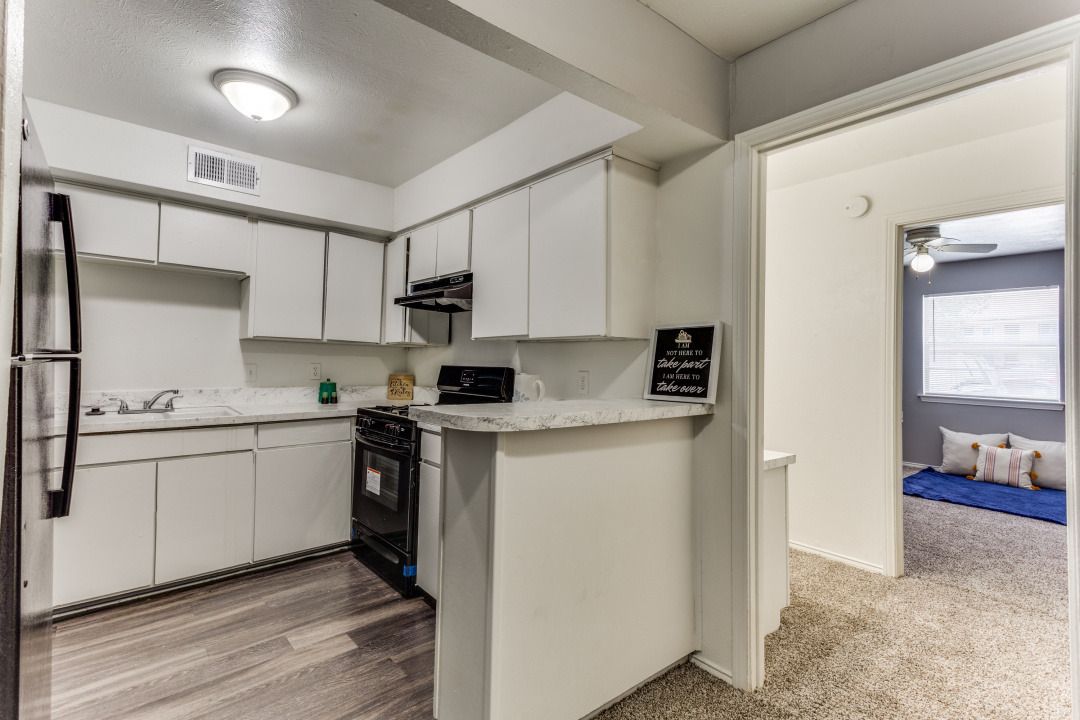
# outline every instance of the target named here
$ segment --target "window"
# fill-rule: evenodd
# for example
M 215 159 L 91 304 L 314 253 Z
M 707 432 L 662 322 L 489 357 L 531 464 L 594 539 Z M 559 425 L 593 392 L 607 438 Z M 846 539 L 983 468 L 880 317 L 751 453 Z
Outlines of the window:
M 923 395 L 1061 403 L 1060 318 L 1059 287 L 1046 287 L 923 296 Z

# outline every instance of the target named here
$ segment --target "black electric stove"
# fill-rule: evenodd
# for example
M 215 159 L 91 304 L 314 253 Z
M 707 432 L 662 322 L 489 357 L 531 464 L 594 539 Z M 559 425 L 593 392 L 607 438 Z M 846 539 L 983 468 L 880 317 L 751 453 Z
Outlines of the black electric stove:
M 353 550 L 357 557 L 404 596 L 411 597 L 416 594 L 416 554 L 421 433 L 415 420 L 409 418 L 409 405 L 385 405 L 358 409 L 356 422 L 352 524 Z M 513 393 L 514 371 L 510 367 L 442 366 L 439 377 L 440 404 L 511 402 Z

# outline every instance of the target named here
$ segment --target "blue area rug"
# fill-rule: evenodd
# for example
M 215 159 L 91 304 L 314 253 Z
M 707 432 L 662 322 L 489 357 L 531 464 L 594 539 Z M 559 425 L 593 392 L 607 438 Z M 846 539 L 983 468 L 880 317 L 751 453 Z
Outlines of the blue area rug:
M 1065 491 L 1050 489 L 1031 490 L 971 480 L 958 476 L 938 472 L 929 467 L 904 479 L 904 494 L 1038 519 L 1066 525 Z

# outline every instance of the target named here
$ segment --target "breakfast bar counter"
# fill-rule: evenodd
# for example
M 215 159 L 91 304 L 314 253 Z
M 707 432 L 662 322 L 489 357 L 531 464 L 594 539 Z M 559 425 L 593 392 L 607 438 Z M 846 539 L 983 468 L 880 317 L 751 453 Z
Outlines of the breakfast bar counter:
M 589 400 L 411 408 L 412 418 L 443 426 L 443 542 L 436 667 L 436 714 L 439 720 L 570 720 L 586 717 L 696 651 L 692 445 L 702 416 L 712 411 L 709 405 L 650 402 L 641 400 Z

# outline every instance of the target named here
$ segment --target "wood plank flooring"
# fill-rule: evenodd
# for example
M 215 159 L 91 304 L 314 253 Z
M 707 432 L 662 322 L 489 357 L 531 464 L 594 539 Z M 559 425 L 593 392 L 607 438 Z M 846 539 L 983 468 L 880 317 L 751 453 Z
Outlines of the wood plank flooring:
M 302 718 L 306 720 L 430 720 L 432 712 L 435 613 L 421 600 L 404 600 L 347 552 L 59 622 L 55 625 L 53 685 L 54 720 L 192 720 L 196 719 L 263 720 Z

